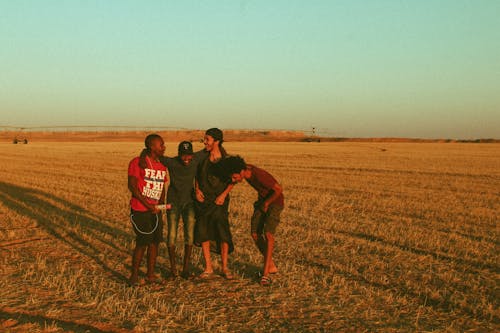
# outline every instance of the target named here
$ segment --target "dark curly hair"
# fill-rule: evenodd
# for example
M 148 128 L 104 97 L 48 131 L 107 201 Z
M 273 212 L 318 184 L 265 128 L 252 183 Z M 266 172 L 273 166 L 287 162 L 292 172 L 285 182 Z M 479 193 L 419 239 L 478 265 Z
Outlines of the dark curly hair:
M 240 173 L 243 170 L 247 168 L 247 166 L 243 158 L 239 156 L 229 156 L 221 160 L 218 164 L 218 172 L 222 180 L 229 182 L 231 181 L 231 176 L 236 173 Z

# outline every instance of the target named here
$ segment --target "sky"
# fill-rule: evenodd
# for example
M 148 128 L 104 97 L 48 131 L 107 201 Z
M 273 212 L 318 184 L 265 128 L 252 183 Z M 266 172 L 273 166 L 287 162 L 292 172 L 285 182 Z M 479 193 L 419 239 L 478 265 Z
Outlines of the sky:
M 275 129 L 310 130 L 313 126 L 320 135 L 348 137 L 500 138 L 500 1 L 496 0 L 323 0 L 288 0 L 140 1 L 118 0 L 42 1 L 0 0 L 0 126 L 162 126 L 201 129 L 212 127 L 224 129 Z

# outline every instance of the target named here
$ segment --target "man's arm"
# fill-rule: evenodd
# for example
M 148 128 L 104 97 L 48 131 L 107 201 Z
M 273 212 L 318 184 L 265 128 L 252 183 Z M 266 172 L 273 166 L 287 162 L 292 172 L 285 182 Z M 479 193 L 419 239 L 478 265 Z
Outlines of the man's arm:
M 159 211 L 155 206 L 147 202 L 145 197 L 139 192 L 137 184 L 137 178 L 133 176 L 128 176 L 128 187 L 132 194 L 132 196 L 139 200 L 148 210 L 154 212 L 154 213 L 158 213 Z M 164 195 L 163 192 L 162 195 Z
M 216 205 L 223 205 L 226 197 L 230 192 L 233 188 L 234 187 L 234 183 L 230 183 L 222 193 L 217 197 L 215 201 Z
M 197 179 L 195 177 L 195 194 L 197 201 L 202 202 L 204 202 L 204 195 L 202 191 L 200 190 Z
M 281 185 L 280 184 L 276 182 L 265 199 L 262 204 L 262 210 L 267 213 L 270 204 L 276 200 L 281 194 L 283 190 Z

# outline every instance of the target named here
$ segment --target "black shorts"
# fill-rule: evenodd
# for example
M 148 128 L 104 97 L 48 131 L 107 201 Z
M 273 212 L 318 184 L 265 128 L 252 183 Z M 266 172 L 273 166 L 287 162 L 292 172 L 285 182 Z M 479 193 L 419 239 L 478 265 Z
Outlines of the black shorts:
M 223 242 L 228 243 L 229 249 L 228 253 L 232 253 L 234 249 L 228 216 L 228 202 L 221 206 L 213 204 L 202 204 L 198 202 L 196 205 L 196 221 L 194 233 L 194 244 L 199 246 L 206 241 L 210 241 L 210 245 L 211 252 L 221 253 L 221 243 Z
M 133 228 L 136 235 L 136 245 L 140 246 L 144 246 L 155 243 L 157 244 L 163 241 L 163 222 L 161 213 L 155 214 L 149 211 L 145 212 L 133 211 L 132 209 L 130 216 L 131 223 Z

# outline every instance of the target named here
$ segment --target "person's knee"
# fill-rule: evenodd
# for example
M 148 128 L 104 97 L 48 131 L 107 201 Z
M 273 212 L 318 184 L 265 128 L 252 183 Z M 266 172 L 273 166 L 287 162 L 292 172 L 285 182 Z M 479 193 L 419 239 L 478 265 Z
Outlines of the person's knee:
M 143 252 L 147 249 L 147 245 L 137 244 L 136 243 L 135 252 Z

